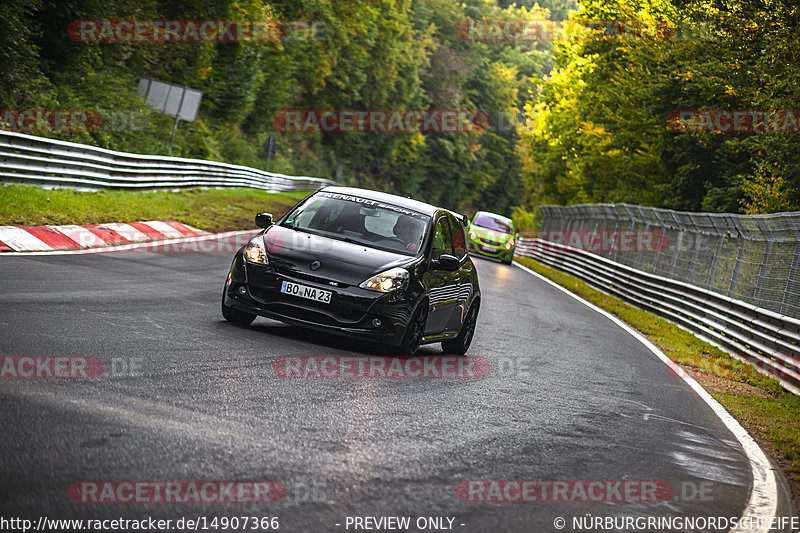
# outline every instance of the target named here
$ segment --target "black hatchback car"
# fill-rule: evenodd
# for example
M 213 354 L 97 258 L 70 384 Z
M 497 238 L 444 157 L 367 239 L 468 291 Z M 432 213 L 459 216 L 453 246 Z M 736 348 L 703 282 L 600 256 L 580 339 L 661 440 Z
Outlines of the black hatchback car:
M 256 224 L 264 229 L 236 253 L 223 291 L 222 314 L 226 320 L 248 325 L 259 315 L 292 324 L 397 346 L 404 354 L 415 354 L 419 345 L 440 342 L 446 353 L 464 354 L 470 346 L 480 306 L 480 291 L 476 269 L 466 250 L 465 218 L 450 211 L 417 201 L 388 194 L 353 188 L 327 187 L 310 194 L 274 223 L 269 213 L 256 215 Z

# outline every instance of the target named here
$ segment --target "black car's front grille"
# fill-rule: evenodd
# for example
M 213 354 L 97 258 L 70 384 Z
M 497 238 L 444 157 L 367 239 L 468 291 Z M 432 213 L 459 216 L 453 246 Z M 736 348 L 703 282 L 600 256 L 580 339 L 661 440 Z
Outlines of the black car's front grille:
M 278 267 L 274 270 L 283 275 L 316 283 L 323 285 L 328 285 L 339 288 L 346 288 L 351 285 L 336 281 L 293 270 L 283 267 Z

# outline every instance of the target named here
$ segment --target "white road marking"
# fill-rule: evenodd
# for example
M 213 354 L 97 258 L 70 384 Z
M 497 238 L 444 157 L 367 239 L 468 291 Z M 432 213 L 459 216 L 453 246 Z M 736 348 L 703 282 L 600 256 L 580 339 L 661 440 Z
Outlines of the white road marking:
M 745 529 L 740 527 L 730 530 L 730 533 L 769 533 L 769 525 L 777 513 L 777 484 L 771 463 L 757 443 L 730 413 L 691 377 L 684 371 L 675 374 L 683 379 L 714 412 L 741 444 L 750 463 L 753 479 L 753 485 L 749 502 L 742 515 L 754 524 L 764 524 L 763 528 Z M 554 282 L 515 261 L 514 265 L 563 292 L 593 310 L 606 317 L 639 341 L 667 365 L 676 365 L 664 353 L 641 334 L 626 323 L 608 312 L 587 301 Z
M 161 233 L 167 237 L 174 238 L 178 238 L 186 236 L 165 222 L 159 221 L 147 221 L 142 223 Z M 200 231 L 193 230 L 197 233 Z
M 51 247 L 22 228 L 11 226 L 0 226 L 0 240 L 11 248 L 16 251 L 25 250 L 46 251 L 51 250 Z M 4 255 L 17 252 L 7 252 L 1 255 Z
M 117 233 L 129 241 L 140 242 L 147 241 L 151 239 L 149 236 L 132 226 L 124 223 L 107 223 L 100 226 L 109 229 Z
M 60 226 L 48 226 L 52 229 L 58 231 L 77 243 L 82 248 L 90 248 L 94 247 L 105 246 L 107 243 L 88 229 L 79 225 L 64 225 Z
M 240 235 L 253 234 L 259 230 L 253 229 L 254 230 L 233 231 L 221 233 L 198 236 L 194 236 L 177 239 L 168 239 L 153 241 L 142 243 L 135 243 L 113 246 L 80 250 L 50 250 L 50 247 L 44 249 L 49 251 L 23 252 L 4 252 L 0 253 L 0 259 L 9 256 L 32 256 L 59 255 L 74 255 L 96 253 L 103 253 L 160 247 L 166 245 L 206 241 L 212 239 L 223 239 Z M 0 240 L 5 242 L 1 236 Z M 236 251 L 234 249 L 231 254 Z

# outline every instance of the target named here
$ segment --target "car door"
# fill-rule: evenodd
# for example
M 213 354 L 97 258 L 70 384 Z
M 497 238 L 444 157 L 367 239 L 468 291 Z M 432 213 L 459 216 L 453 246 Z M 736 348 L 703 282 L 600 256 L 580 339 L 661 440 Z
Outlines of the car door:
M 433 335 L 444 332 L 451 323 L 457 307 L 458 297 L 458 286 L 459 272 L 455 271 L 433 270 L 431 262 L 438 260 L 441 255 L 453 255 L 451 227 L 446 213 L 440 213 L 434 222 L 433 236 L 430 254 L 428 258 L 429 266 L 424 275 L 425 284 L 428 288 L 429 304 L 429 310 L 425 334 Z
M 451 242 L 454 256 L 459 260 L 460 266 L 455 281 L 458 287 L 454 312 L 450 322 L 446 328 L 448 330 L 460 330 L 467 313 L 474 289 L 472 282 L 474 265 L 471 261 L 467 260 L 466 232 L 464 226 L 452 216 L 448 214 L 448 219 L 451 231 Z

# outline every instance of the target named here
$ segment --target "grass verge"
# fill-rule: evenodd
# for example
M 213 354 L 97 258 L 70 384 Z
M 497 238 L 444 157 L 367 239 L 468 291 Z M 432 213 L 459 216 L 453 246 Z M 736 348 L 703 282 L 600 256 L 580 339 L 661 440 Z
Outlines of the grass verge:
M 784 390 L 777 381 L 757 372 L 753 366 L 739 361 L 720 349 L 696 337 L 691 333 L 652 313 L 630 306 L 619 299 L 592 288 L 586 283 L 572 276 L 541 264 L 530 258 L 515 257 L 516 261 L 551 280 L 579 296 L 616 316 L 640 332 L 669 357 L 678 363 L 736 418 L 781 467 L 789 482 L 796 502 L 800 500 L 800 429 L 797 422 L 800 418 L 800 397 Z
M 271 193 L 250 189 L 189 189 L 176 192 L 111 190 L 85 192 L 68 189 L 45 190 L 38 187 L 19 185 L 0 186 L 0 225 L 94 224 L 151 220 L 174 220 L 202 229 L 215 232 L 256 228 L 253 221 L 256 212 L 271 212 L 277 217 L 305 196 L 308 192 L 294 192 Z

